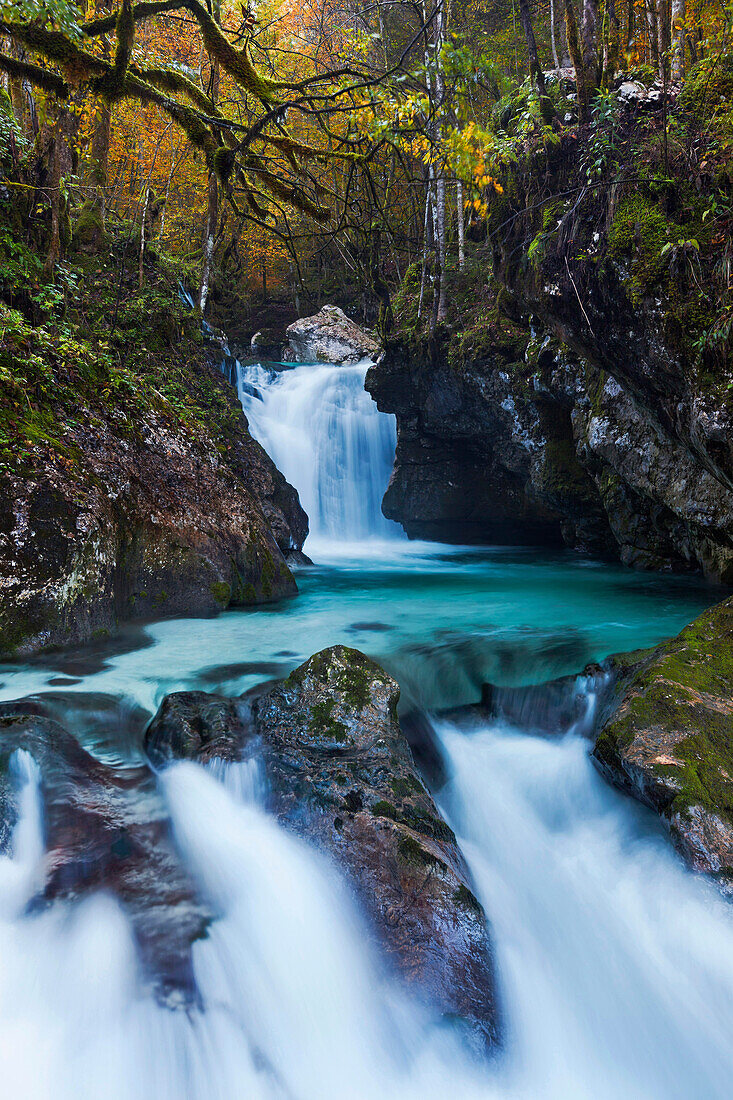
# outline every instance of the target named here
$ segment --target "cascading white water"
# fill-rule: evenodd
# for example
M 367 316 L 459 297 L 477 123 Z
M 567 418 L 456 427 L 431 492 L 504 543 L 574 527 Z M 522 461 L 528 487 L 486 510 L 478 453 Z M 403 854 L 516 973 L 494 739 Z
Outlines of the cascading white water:
M 452 776 L 443 798 L 492 921 L 507 1028 L 505 1054 L 494 1064 L 476 1064 L 456 1037 L 405 1000 L 372 955 L 358 911 L 334 866 L 280 827 L 260 807 L 256 764 L 173 766 L 162 779 L 180 849 L 217 915 L 207 938 L 195 944 L 194 966 L 202 1007 L 187 1014 L 154 1003 L 138 978 L 132 936 L 118 905 L 101 896 L 27 917 L 23 911 L 38 881 L 43 849 L 35 766 L 21 753 L 17 769 L 25 786 L 12 859 L 0 858 L 0 1058 L 7 1095 L 34 1100 L 251 1100 L 452 1100 L 617 1100 L 628 1095 L 646 1100 L 724 1100 L 733 1074 L 733 924 L 730 908 L 710 886 L 685 873 L 651 816 L 609 789 L 590 765 L 587 741 L 573 732 L 558 740 L 496 722 L 469 735 L 446 723 L 438 727 Z
M 394 417 L 380 413 L 363 386 L 369 363 L 344 366 L 306 363 L 289 367 L 256 363 L 246 365 L 236 363 L 238 393 L 253 434 L 300 495 L 301 502 L 309 518 L 311 542 L 352 542 L 399 537 L 399 528 L 382 516 L 381 501 L 390 477 L 396 442 Z

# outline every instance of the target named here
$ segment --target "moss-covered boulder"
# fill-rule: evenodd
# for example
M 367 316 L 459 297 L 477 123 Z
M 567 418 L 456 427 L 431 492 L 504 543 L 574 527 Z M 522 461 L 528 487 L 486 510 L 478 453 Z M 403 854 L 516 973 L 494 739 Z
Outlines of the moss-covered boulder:
M 261 752 L 267 779 L 269 806 L 285 826 L 314 843 L 331 856 L 347 876 L 369 918 L 376 945 L 416 996 L 452 1019 L 463 1020 L 492 1044 L 498 1037 L 498 1019 L 495 980 L 484 911 L 474 895 L 470 876 L 453 834 L 420 777 L 396 715 L 399 686 L 367 657 L 355 650 L 338 645 L 314 655 L 281 682 L 236 701 L 193 693 L 167 697 L 145 736 L 148 752 L 157 763 L 183 756 L 203 760 Z
M 611 658 L 611 667 L 618 677 L 617 703 L 597 735 L 594 755 L 603 772 L 617 785 L 656 810 L 668 826 L 676 845 L 691 868 L 715 875 L 728 892 L 733 891 L 733 597 L 701 615 L 676 638 L 653 649 Z

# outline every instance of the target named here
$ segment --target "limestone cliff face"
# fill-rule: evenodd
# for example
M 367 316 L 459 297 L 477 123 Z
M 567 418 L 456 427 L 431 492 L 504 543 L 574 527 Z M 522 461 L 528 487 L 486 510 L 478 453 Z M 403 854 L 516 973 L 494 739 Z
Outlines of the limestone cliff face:
M 367 387 L 382 410 L 397 414 L 398 442 L 393 475 L 383 505 L 385 514 L 401 523 L 409 535 L 451 542 L 483 542 L 543 545 L 562 544 L 607 555 L 639 568 L 679 570 L 699 569 L 712 580 L 729 581 L 733 575 L 733 493 L 722 470 L 708 461 L 652 415 L 650 408 L 616 377 L 585 362 L 546 335 L 528 340 L 524 361 L 511 361 L 500 341 L 475 360 L 452 361 L 447 341 L 393 341 L 367 377 Z
M 409 535 L 449 542 L 480 542 L 540 545 L 568 543 L 590 549 L 601 549 L 609 539 L 608 525 L 592 480 L 577 461 L 572 440 L 572 396 L 533 387 L 527 382 L 525 364 L 510 360 L 511 352 L 499 343 L 476 361 L 450 363 L 446 342 L 413 343 L 398 340 L 388 344 L 385 354 L 367 376 L 366 386 L 381 409 L 397 415 L 398 439 L 394 472 L 382 506 L 386 516 L 402 523 Z

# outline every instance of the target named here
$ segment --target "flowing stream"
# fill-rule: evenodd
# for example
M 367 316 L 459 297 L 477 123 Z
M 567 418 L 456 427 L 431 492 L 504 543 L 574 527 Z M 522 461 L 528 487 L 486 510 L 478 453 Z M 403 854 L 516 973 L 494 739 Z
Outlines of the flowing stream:
M 360 914 L 336 867 L 274 822 L 263 809 L 257 764 L 175 765 L 159 778 L 182 857 L 217 917 L 193 949 L 199 1000 L 193 1007 L 174 1009 L 158 1004 L 141 973 L 128 920 L 112 897 L 100 894 L 31 911 L 45 858 L 39 773 L 30 757 L 18 751 L 11 766 L 22 804 L 10 855 L 0 857 L 0 1059 L 5 1095 L 31 1100 L 425 1100 L 678 1098 L 708 1100 L 730 1096 L 733 1061 L 733 912 L 709 884 L 684 871 L 655 817 L 608 787 L 594 770 L 582 728 L 553 738 L 527 713 L 519 729 L 499 719 L 469 733 L 441 719 L 434 722 L 449 774 L 438 800 L 456 832 L 492 924 L 506 1028 L 504 1051 L 491 1063 L 476 1059 L 453 1031 L 408 1000 L 371 953 Z M 378 506 L 389 472 L 395 429 L 362 392 L 364 369 L 306 365 L 284 370 L 265 364 L 238 368 L 238 386 L 253 430 L 300 492 L 314 531 L 306 548 L 317 564 L 299 574 L 300 596 L 278 606 L 227 612 L 216 619 L 159 622 L 109 643 L 1 667 L 0 699 L 38 695 L 93 755 L 126 775 L 140 761 L 143 723 L 168 691 L 191 688 L 234 694 L 287 671 L 320 647 L 344 641 L 382 661 L 403 687 L 402 707 L 435 709 L 476 700 L 484 680 L 513 687 L 579 671 L 589 660 L 649 644 L 676 631 L 719 595 L 688 579 L 647 576 L 565 554 L 503 549 L 469 550 L 406 542 L 381 517 Z
M 368 363 L 343 366 L 316 364 L 291 365 L 259 363 L 246 364 L 236 363 L 237 389 L 252 432 L 288 480 L 298 488 L 301 502 L 310 520 L 309 550 L 325 543 L 359 543 L 366 539 L 399 537 L 400 527 L 382 517 L 381 500 L 390 474 L 396 441 L 393 416 L 380 415 L 363 385 Z

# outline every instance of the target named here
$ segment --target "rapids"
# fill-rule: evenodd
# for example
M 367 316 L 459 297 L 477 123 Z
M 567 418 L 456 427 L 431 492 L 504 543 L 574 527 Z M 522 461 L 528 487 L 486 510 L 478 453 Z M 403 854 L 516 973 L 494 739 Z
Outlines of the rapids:
M 451 1028 L 407 1000 L 371 952 L 359 912 L 336 867 L 267 816 L 257 764 L 173 765 L 159 780 L 182 857 L 217 917 L 193 949 L 199 1005 L 177 1011 L 156 1002 L 141 972 L 127 918 L 109 895 L 31 910 L 43 869 L 44 845 L 38 768 L 25 753 L 16 753 L 11 770 L 22 797 L 10 854 L 0 857 L 0 1057 L 5 1093 L 21 1100 L 418 1100 L 614 1100 L 619 1097 L 714 1100 L 729 1096 L 733 1067 L 733 912 L 710 885 L 685 871 L 654 816 L 607 787 L 592 765 L 582 728 L 557 738 L 543 735 L 526 712 L 521 729 L 499 719 L 469 732 L 441 719 L 434 722 L 449 778 L 437 797 L 458 838 L 492 925 L 505 1018 L 505 1048 L 490 1064 L 476 1058 Z M 567 554 L 409 544 L 382 519 L 377 507 L 389 473 L 394 428 L 362 391 L 364 369 L 302 365 L 288 370 L 257 364 L 238 368 L 238 385 L 253 431 L 300 492 L 313 527 L 307 550 L 318 564 L 299 573 L 300 597 L 273 607 L 232 611 L 211 620 L 176 620 L 128 631 L 120 640 L 0 668 L 0 699 L 37 693 L 92 754 L 123 771 L 140 760 L 143 725 L 166 692 L 187 687 L 233 694 L 287 671 L 320 647 L 344 641 L 380 660 L 403 686 L 403 706 L 434 709 L 475 700 L 486 679 L 512 687 L 578 671 L 591 659 L 649 644 L 676 631 L 719 595 L 689 579 L 646 576 Z

